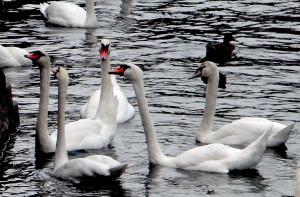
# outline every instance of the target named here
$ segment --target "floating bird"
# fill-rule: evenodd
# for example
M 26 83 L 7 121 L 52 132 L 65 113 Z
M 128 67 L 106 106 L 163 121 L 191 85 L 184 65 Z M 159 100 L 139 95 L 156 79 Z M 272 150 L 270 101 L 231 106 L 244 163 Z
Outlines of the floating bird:
M 125 76 L 133 85 L 135 91 L 144 131 L 146 138 L 148 154 L 150 163 L 176 168 L 188 170 L 195 170 L 222 173 L 227 173 L 232 170 L 241 170 L 253 168 L 259 163 L 266 149 L 266 143 L 272 126 L 271 122 L 265 133 L 264 133 L 247 147 L 243 149 L 238 149 L 225 145 L 216 143 L 197 147 L 186 151 L 174 157 L 164 155 L 158 143 L 154 126 L 151 119 L 145 94 L 143 79 L 143 71 L 138 66 L 128 63 L 123 65 L 118 69 L 111 70 L 109 74 L 117 74 Z
M 279 146 L 285 143 L 289 137 L 292 130 L 294 126 L 294 123 L 288 126 L 275 122 L 269 120 L 264 118 L 256 117 L 247 117 L 236 120 L 231 123 L 225 125 L 216 131 L 212 131 L 212 125 L 216 108 L 217 97 L 218 87 L 226 88 L 226 76 L 220 73 L 215 63 L 208 61 L 206 61 L 198 68 L 196 72 L 191 78 L 199 77 L 201 76 L 202 80 L 207 84 L 205 108 L 202 120 L 198 129 L 196 133 L 196 140 L 203 143 L 216 143 L 242 145 L 247 145 L 254 141 L 269 129 L 269 125 L 272 124 L 272 129 L 267 144 L 268 147 L 274 147 Z

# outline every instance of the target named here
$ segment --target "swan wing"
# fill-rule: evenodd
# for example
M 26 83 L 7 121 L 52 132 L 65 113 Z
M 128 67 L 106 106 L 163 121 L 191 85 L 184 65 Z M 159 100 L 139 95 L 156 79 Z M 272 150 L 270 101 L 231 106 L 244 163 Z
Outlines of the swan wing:
M 23 56 L 29 53 L 25 50 L 17 47 L 3 47 L 1 44 L 0 47 L 0 67 L 3 66 L 28 66 L 32 65 L 32 61 L 29 59 Z
M 257 120 L 259 119 L 249 118 L 251 119 L 246 118 L 242 118 L 242 119 L 237 120 L 225 125 L 215 132 L 212 132 L 211 140 L 215 142 L 227 144 L 242 144 L 247 145 L 256 140 L 257 138 L 270 129 L 270 125 L 272 125 L 271 121 L 266 121 L 262 119 Z
M 64 164 L 53 171 L 53 176 L 66 180 L 76 181 L 77 180 L 88 177 L 102 177 L 100 176 L 106 177 L 110 175 L 109 167 L 110 166 L 105 163 L 101 163 L 90 159 L 82 158 L 76 158 L 78 159 L 73 159 L 68 161 Z
M 227 170 L 224 170 L 224 165 L 223 167 L 219 169 L 215 166 L 210 166 L 205 164 L 208 163 L 221 161 L 226 158 L 231 157 L 240 153 L 241 150 L 230 147 L 226 145 L 216 143 L 194 148 L 184 152 L 174 158 L 174 161 L 177 167 L 180 168 L 194 170 L 201 170 L 213 172 L 224 172 Z
M 123 91 L 121 91 L 119 86 L 117 83 L 113 83 L 113 88 L 114 96 L 117 96 L 119 103 L 116 119 L 118 124 L 119 123 L 123 123 L 134 117 L 135 113 L 135 110 L 133 106 L 129 103 L 127 98 Z M 98 108 L 100 97 L 101 91 L 100 89 L 95 91 L 91 94 L 91 95 L 87 103 L 83 106 L 82 106 L 80 114 L 81 114 L 81 118 L 93 119 L 95 116 Z
M 70 123 L 65 126 L 66 143 L 67 149 L 68 150 L 93 149 L 97 149 L 108 146 L 111 142 L 115 135 L 117 129 L 117 125 L 108 125 L 104 124 L 103 125 L 101 121 L 92 120 L 88 119 L 83 119 Z M 57 131 L 55 131 L 49 136 L 56 142 Z
M 46 12 L 41 14 L 48 16 L 45 18 L 49 21 L 48 22 L 56 25 L 68 27 L 84 27 L 85 22 L 86 18 L 86 11 L 82 8 L 78 6 L 68 2 L 52 2 L 44 11 Z M 39 8 L 42 9 L 44 8 Z

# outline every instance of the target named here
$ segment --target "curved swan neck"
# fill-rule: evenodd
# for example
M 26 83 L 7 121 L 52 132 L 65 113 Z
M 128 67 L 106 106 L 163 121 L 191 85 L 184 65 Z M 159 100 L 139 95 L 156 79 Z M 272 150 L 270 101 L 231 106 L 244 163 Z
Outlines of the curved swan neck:
M 216 107 L 217 98 L 218 88 L 218 83 L 219 79 L 218 75 L 214 75 L 216 76 L 211 76 L 208 80 L 206 92 L 206 96 L 205 107 L 203 117 L 198 130 L 197 134 L 199 138 L 198 139 L 206 135 L 211 132 L 212 132 L 212 125 L 215 113 Z
M 148 154 L 150 163 L 159 164 L 161 164 L 164 159 L 166 158 L 164 154 L 162 152 L 159 146 L 155 130 L 148 107 L 147 101 L 145 96 L 143 79 L 139 81 L 132 81 L 133 86 L 135 91 L 138 104 L 138 106 L 140 113 L 146 139 L 148 150 Z
M 58 97 L 58 126 L 57 139 L 55 155 L 54 164 L 54 170 L 68 161 L 67 151 L 66 150 L 65 131 L 65 109 L 66 99 L 68 84 L 60 84 L 59 82 Z
M 95 12 L 94 4 L 94 0 L 86 0 L 86 16 L 85 27 L 91 28 L 99 26 L 98 25 L 98 24 Z
M 46 66 L 40 66 L 40 98 L 38 114 L 37 120 L 36 133 L 36 139 L 37 137 L 36 144 L 36 149 L 40 148 L 39 149 L 43 152 L 46 153 L 50 152 L 54 152 L 55 148 L 54 145 L 51 140 L 48 133 L 48 112 L 49 96 L 50 76 L 50 66 L 48 62 Z

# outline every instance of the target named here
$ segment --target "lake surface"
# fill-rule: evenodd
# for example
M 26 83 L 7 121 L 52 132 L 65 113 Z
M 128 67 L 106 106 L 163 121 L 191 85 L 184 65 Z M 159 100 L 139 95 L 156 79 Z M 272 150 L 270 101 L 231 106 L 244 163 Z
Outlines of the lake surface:
M 188 149 L 202 145 L 195 142 L 195 133 L 202 117 L 205 97 L 205 85 L 200 79 L 188 80 L 198 66 L 196 61 L 205 55 L 207 41 L 222 41 L 222 32 L 232 32 L 239 41 L 234 43 L 236 57 L 218 69 L 227 76 L 227 89 L 219 91 L 216 115 L 213 128 L 217 129 L 223 124 L 244 116 L 259 116 L 285 124 L 299 122 L 300 116 L 300 4 L 298 0 L 209 1 L 193 0 L 172 1 L 168 0 L 122 0 L 95 0 L 97 18 L 99 22 L 99 28 L 93 30 L 76 28 L 62 28 L 46 25 L 37 8 L 40 1 L 4 1 L 9 9 L 0 21 L 0 40 L 2 45 L 23 47 L 30 51 L 42 48 L 50 54 L 52 67 L 63 66 L 69 71 L 70 81 L 66 111 L 66 121 L 70 122 L 79 119 L 79 111 L 90 95 L 100 84 L 99 39 L 110 38 L 112 45 L 111 62 L 115 68 L 121 62 L 131 62 L 144 67 L 144 79 L 148 103 L 159 141 L 164 153 L 168 155 L 176 155 Z M 50 176 L 53 168 L 53 157 L 41 163 L 36 162 L 35 153 L 35 129 L 39 98 L 39 69 L 34 67 L 10 68 L 4 69 L 7 79 L 11 83 L 14 100 L 19 103 L 20 125 L 18 134 L 12 137 L 7 153 L 1 167 L 0 192 L 1 196 L 142 196 L 266 196 L 293 196 L 295 188 L 295 173 L 300 155 L 300 124 L 298 123 L 286 144 L 287 151 L 268 149 L 256 169 L 247 173 L 223 174 L 200 172 L 192 172 L 160 166 L 149 166 L 146 144 L 134 92 L 130 83 L 120 76 L 117 81 L 137 111 L 135 118 L 118 126 L 118 132 L 110 147 L 99 150 L 89 150 L 70 153 L 70 158 L 82 157 L 92 154 L 106 154 L 122 162 L 128 162 L 132 164 L 117 182 L 111 185 L 87 186 L 60 181 Z M 57 108 L 57 81 L 52 77 L 51 82 L 49 112 L 49 126 L 51 131 L 56 130 Z M 84 1 L 74 0 L 75 4 L 84 6 Z

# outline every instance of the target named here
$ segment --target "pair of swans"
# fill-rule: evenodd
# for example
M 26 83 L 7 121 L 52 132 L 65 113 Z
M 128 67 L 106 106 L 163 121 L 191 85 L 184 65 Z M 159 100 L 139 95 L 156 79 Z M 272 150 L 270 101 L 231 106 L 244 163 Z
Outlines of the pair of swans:
M 108 146 L 114 137 L 117 129 L 116 117 L 118 105 L 118 99 L 113 96 L 113 89 L 109 77 L 108 84 L 102 86 L 103 98 L 99 103 L 99 107 L 96 114 L 95 119 L 82 119 L 65 125 L 66 133 L 66 149 L 69 150 L 92 149 L 97 149 Z M 48 132 L 48 113 L 49 97 L 50 75 L 50 57 L 45 51 L 39 50 L 25 56 L 30 59 L 38 65 L 40 70 L 40 99 L 37 122 L 36 132 L 37 138 L 36 143 L 37 151 L 41 151 L 41 153 L 48 153 L 55 152 L 55 148 L 57 131 L 54 131 L 50 136 Z M 102 69 L 107 69 L 105 61 L 101 61 Z
M 29 53 L 27 51 L 18 47 L 3 47 L 1 44 L 0 47 L 0 67 L 13 67 L 26 66 L 30 66 L 32 65 L 32 61 L 24 57 L 24 55 L 26 55 Z
M 66 180 L 70 180 L 76 182 L 86 178 L 94 178 L 99 179 L 108 178 L 113 180 L 117 178 L 122 175 L 126 168 L 128 164 L 122 164 L 115 160 L 110 157 L 103 155 L 93 155 L 83 158 L 79 158 L 68 160 L 67 149 L 66 151 L 65 130 L 65 108 L 67 92 L 68 85 L 69 79 L 67 71 L 63 68 L 59 68 L 58 70 L 52 70 L 58 81 L 58 127 L 56 148 L 55 152 L 54 165 L 54 170 L 52 175 L 58 178 Z
M 102 39 L 100 43 L 100 49 L 101 71 L 101 85 L 100 89 L 93 92 L 90 97 L 87 103 L 83 105 L 80 112 L 81 118 L 92 119 L 98 118 L 95 117 L 99 103 L 100 101 L 104 99 L 103 89 L 106 84 L 112 85 L 114 95 L 117 96 L 119 102 L 118 106 L 116 119 L 117 123 L 123 123 L 133 118 L 135 114 L 135 110 L 132 105 L 128 102 L 127 98 L 120 88 L 116 80 L 116 77 L 108 74 L 111 67 L 110 63 L 111 45 L 110 40 L 106 39 Z
M 94 0 L 85 0 L 86 10 L 86 11 L 82 8 L 69 2 L 57 1 L 52 2 L 51 4 L 43 3 L 40 4 L 40 11 L 44 17 L 47 21 L 49 23 L 60 26 L 67 27 L 93 28 L 97 28 L 98 27 L 98 23 L 96 18 L 94 4 Z
M 154 126 L 151 119 L 146 98 L 145 95 L 142 70 L 137 66 L 128 62 L 127 64 L 123 65 L 118 69 L 111 70 L 109 74 L 116 74 L 125 76 L 132 83 L 136 96 L 146 139 L 149 159 L 150 163 L 188 170 L 195 170 L 222 173 L 227 173 L 231 170 L 240 170 L 254 168 L 260 161 L 265 151 L 268 138 L 272 128 L 272 124 L 270 122 L 267 126 L 264 133 L 244 149 L 238 149 L 219 143 L 215 143 L 194 148 L 186 151 L 174 157 L 165 156 L 160 148 L 158 143 Z
M 286 142 L 289 137 L 291 132 L 294 127 L 294 123 L 288 126 L 275 122 L 269 120 L 264 118 L 254 117 L 247 117 L 236 120 L 231 123 L 225 125 L 216 131 L 212 132 L 212 125 L 216 108 L 217 97 L 218 87 L 222 87 L 225 88 L 226 79 L 225 75 L 220 74 L 218 68 L 214 62 L 206 61 L 198 68 L 196 72 L 191 78 L 199 77 L 200 76 L 207 85 L 206 94 L 205 108 L 202 120 L 198 129 L 196 133 L 196 140 L 203 143 L 218 143 L 236 145 L 247 145 L 255 140 L 264 133 L 271 123 L 272 127 L 269 139 L 268 137 L 267 147 L 274 147 L 282 145 Z

